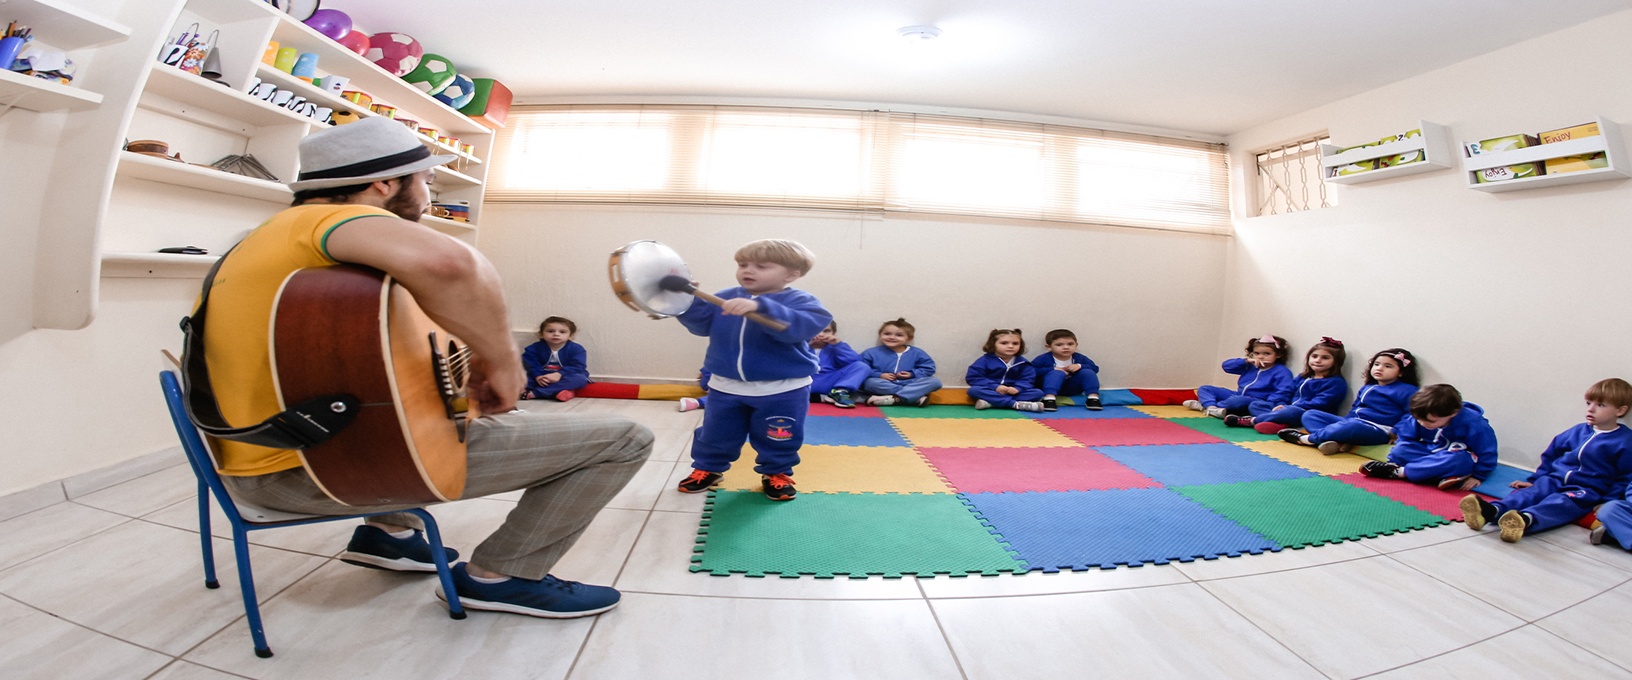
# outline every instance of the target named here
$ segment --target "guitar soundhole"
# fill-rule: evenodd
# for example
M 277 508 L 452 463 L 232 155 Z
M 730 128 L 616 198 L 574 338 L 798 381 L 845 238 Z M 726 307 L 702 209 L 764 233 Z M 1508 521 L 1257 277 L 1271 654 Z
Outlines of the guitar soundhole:
M 468 416 L 467 383 L 469 372 L 469 350 L 450 340 L 446 343 L 446 351 L 439 347 L 436 332 L 427 334 L 431 352 L 432 370 L 447 417 L 455 423 L 460 443 L 465 441 Z

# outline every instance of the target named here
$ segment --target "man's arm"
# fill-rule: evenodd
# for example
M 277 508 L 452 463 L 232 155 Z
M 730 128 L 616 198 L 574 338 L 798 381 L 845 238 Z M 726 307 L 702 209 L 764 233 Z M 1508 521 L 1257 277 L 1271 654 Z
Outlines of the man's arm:
M 355 219 L 336 227 L 323 242 L 326 252 L 337 261 L 366 265 L 386 272 L 413 294 L 421 309 L 433 320 L 465 343 L 475 356 L 471 398 L 477 401 L 483 413 L 499 413 L 512 409 L 525 383 L 519 356 L 508 328 L 508 315 L 500 278 L 490 262 L 473 248 L 422 225 L 397 218 L 380 216 Z

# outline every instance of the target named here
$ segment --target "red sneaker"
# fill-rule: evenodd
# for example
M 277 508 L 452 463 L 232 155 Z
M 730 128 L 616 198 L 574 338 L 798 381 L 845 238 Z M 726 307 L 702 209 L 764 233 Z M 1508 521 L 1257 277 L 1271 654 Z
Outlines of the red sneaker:
M 569 401 L 575 397 L 575 393 L 570 390 L 564 390 L 555 394 L 555 398 L 557 401 L 564 402 Z
M 1281 430 L 1286 428 L 1286 425 L 1270 422 L 1254 423 L 1253 428 L 1258 432 L 1264 434 L 1273 435 L 1278 434 Z

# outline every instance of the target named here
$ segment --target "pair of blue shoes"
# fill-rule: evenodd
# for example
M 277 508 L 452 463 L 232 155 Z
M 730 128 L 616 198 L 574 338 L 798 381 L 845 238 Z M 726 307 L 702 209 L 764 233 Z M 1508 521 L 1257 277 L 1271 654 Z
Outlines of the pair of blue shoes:
M 477 582 L 468 574 L 466 563 L 456 563 L 451 568 L 455 589 L 464 608 L 512 613 L 547 618 L 574 618 L 598 614 L 614 608 L 621 598 L 620 592 L 610 587 L 589 585 L 548 576 L 535 580 L 512 577 L 502 582 L 490 584 Z M 399 539 L 374 526 L 365 524 L 357 527 L 340 560 L 347 563 L 370 568 L 409 572 L 435 572 L 436 568 L 430 545 L 417 529 L 413 536 Z M 456 549 L 444 548 L 448 560 L 451 564 L 460 556 Z M 446 601 L 446 596 L 439 585 L 436 595 Z

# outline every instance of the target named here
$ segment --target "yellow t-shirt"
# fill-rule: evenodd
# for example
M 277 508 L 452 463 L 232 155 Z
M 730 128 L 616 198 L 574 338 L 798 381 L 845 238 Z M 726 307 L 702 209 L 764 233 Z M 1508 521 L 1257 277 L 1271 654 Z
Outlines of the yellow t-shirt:
M 296 270 L 338 264 L 326 251 L 326 240 L 333 229 L 355 218 L 394 215 L 384 210 L 364 205 L 313 204 L 286 208 L 249 234 L 231 253 L 216 274 L 211 290 L 205 333 L 205 355 L 221 414 L 235 428 L 256 424 L 279 412 L 271 367 L 269 342 L 270 321 L 277 292 L 285 279 Z M 216 439 L 221 459 L 221 475 L 254 476 L 300 467 L 298 452 Z

